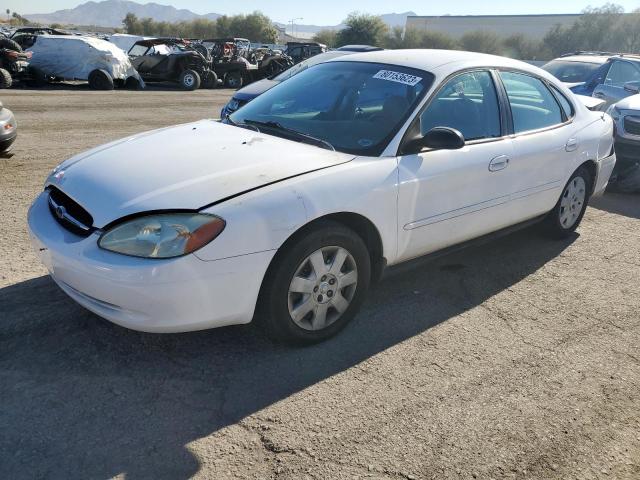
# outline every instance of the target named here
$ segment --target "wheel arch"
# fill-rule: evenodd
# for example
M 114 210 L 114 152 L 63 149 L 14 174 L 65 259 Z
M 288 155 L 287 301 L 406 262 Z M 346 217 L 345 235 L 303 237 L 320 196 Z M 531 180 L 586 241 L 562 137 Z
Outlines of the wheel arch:
M 585 161 L 578 166 L 574 172 L 583 167 L 588 171 L 591 177 L 591 184 L 589 187 L 589 195 L 592 195 L 595 189 L 597 183 L 598 167 L 596 161 L 591 159 Z
M 294 243 L 312 229 L 316 228 L 324 223 L 337 223 L 355 232 L 363 241 L 367 247 L 371 261 L 371 276 L 372 282 L 379 280 L 386 265 L 386 260 L 384 256 L 384 247 L 381 234 L 378 229 L 372 221 L 364 215 L 358 213 L 342 211 L 328 214 L 315 218 L 297 229 L 283 242 L 272 259 L 265 274 L 266 279 L 269 275 L 271 270 L 290 245 Z

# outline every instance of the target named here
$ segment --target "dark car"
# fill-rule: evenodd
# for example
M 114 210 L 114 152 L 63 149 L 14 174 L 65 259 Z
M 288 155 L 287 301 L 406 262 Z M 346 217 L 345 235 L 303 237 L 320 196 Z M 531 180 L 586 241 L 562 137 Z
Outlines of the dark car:
M 213 70 L 225 86 L 229 88 L 240 88 L 245 84 L 252 82 L 258 69 L 257 63 L 251 61 L 252 50 L 250 41 L 243 38 L 228 37 L 224 38 L 206 39 L 198 43 L 207 51 L 209 56 L 208 60 Z
M 288 42 L 286 46 L 285 54 L 292 58 L 295 63 L 297 63 L 319 54 L 327 51 L 326 45 L 315 42 Z
M 630 95 L 629 90 L 624 88 L 628 82 L 640 82 L 640 56 L 628 54 L 616 54 L 608 52 L 578 52 L 566 55 L 545 64 L 542 68 L 552 74 L 565 83 L 576 94 L 596 97 L 605 100 L 605 107 L 614 103 Z
M 218 81 L 217 76 L 211 68 L 210 61 L 187 40 L 171 38 L 144 39 L 135 43 L 128 52 L 131 62 L 145 82 L 172 82 L 180 84 L 185 90 L 195 90 L 201 87 L 209 88 L 216 86 Z
M 33 80 L 34 69 L 29 67 L 29 61 L 32 55 L 31 52 L 23 52 L 22 48 L 14 41 L 8 38 L 0 36 L 0 89 L 10 88 L 13 84 L 15 80 L 24 81 L 30 84 Z

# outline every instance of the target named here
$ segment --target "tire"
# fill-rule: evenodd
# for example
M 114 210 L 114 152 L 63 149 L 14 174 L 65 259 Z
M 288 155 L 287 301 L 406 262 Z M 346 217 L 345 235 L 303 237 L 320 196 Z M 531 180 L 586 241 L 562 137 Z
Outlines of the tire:
M 16 42 L 10 38 L 0 37 L 0 49 L 6 49 L 21 52 L 23 51 L 22 47 Z
M 241 72 L 237 71 L 227 73 L 225 77 L 225 84 L 226 88 L 239 89 L 243 86 L 243 78 Z
M 193 91 L 199 88 L 201 83 L 201 79 L 198 73 L 194 70 L 186 69 L 180 74 L 179 78 L 179 82 L 182 87 L 186 90 Z
M 371 262 L 369 253 L 363 240 L 351 230 L 338 223 L 325 221 L 303 232 L 287 243 L 277 255 L 264 278 L 258 305 L 258 323 L 273 340 L 290 344 L 309 345 L 328 339 L 344 328 L 357 313 L 367 293 L 371 278 Z M 331 265 L 337 258 L 342 258 L 341 267 Z
M 217 74 L 213 71 L 208 71 L 202 82 L 202 87 L 208 89 L 212 89 L 217 87 L 218 79 Z
M 88 79 L 89 85 L 92 89 L 97 90 L 114 90 L 114 81 L 110 74 L 106 71 L 102 69 L 97 69 L 90 72 Z
M 30 87 L 36 87 L 40 88 L 46 86 L 47 82 L 47 78 L 45 72 L 38 68 L 29 66 L 28 78 L 26 84 Z
M 0 89 L 7 89 L 11 87 L 13 83 L 13 80 L 11 75 L 10 72 L 2 68 L 0 68 Z
M 586 210 L 590 195 L 593 180 L 588 170 L 583 166 L 574 172 L 570 179 L 565 186 L 559 199 L 553 210 L 548 214 L 544 222 L 548 234 L 553 238 L 562 239 L 569 237 L 576 229 L 580 224 Z
M 123 87 L 129 90 L 141 90 L 142 88 L 141 82 L 135 77 L 131 76 L 127 78 Z

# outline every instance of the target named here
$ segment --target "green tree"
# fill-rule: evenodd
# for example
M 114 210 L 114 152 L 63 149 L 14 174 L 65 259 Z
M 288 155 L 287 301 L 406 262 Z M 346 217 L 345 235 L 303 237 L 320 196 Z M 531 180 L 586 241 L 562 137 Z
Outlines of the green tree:
M 126 32 L 133 35 L 140 35 L 142 32 L 140 23 L 136 15 L 132 13 L 128 13 L 125 17 L 122 22 Z
M 312 37 L 312 41 L 324 44 L 329 48 L 333 48 L 337 46 L 337 31 L 330 29 L 325 29 L 318 32 Z
M 419 48 L 441 49 L 454 50 L 460 48 L 458 44 L 455 39 L 444 33 L 435 31 L 425 31 L 420 39 Z
M 474 52 L 496 54 L 500 54 L 502 50 L 502 47 L 500 39 L 498 35 L 492 32 L 479 30 L 479 31 L 468 32 L 461 37 L 460 42 L 462 49 L 465 50 Z
M 350 14 L 345 22 L 345 28 L 339 31 L 337 37 L 337 45 L 342 46 L 350 44 L 366 44 L 376 46 L 382 45 L 387 36 L 388 30 L 387 26 L 380 17 L 367 14 L 354 12 Z
M 544 50 L 543 42 L 537 42 L 530 39 L 521 34 L 516 34 L 506 38 L 502 41 L 503 47 L 502 54 L 509 57 L 525 60 L 536 60 L 541 58 L 545 58 L 543 50 Z

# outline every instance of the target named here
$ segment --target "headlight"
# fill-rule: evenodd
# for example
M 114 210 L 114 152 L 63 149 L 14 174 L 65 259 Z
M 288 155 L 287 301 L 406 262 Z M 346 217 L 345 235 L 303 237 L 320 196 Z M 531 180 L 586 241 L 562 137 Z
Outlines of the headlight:
M 620 117 L 620 112 L 616 107 L 615 105 L 611 105 L 607 110 L 606 113 L 610 115 L 613 119 L 614 121 L 618 121 Z
M 203 247 L 217 237 L 224 229 L 226 224 L 224 220 L 214 215 L 195 213 L 168 213 L 150 215 L 129 220 L 110 229 L 101 236 L 98 243 L 101 248 L 121 254 L 146 258 L 170 258 L 177 257 L 191 253 Z

